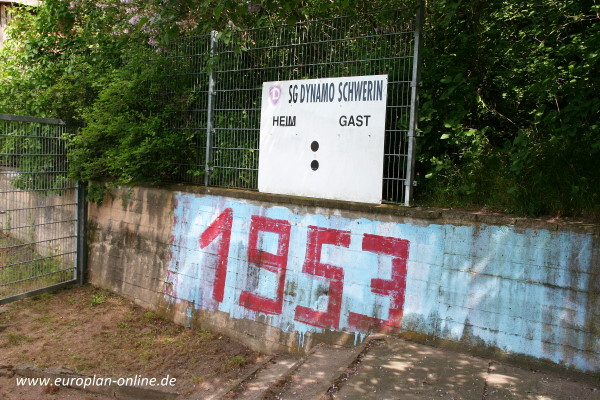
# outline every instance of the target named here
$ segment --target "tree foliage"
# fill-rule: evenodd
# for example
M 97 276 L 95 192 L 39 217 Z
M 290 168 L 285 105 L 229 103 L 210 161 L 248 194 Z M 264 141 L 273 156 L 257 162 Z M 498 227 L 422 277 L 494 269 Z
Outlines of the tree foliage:
M 440 0 L 427 2 L 421 96 L 417 199 L 421 204 L 446 206 L 481 207 L 529 215 L 600 215 L 600 189 L 599 74 L 600 32 L 598 0 Z M 224 33 L 256 27 L 316 18 L 397 8 L 397 1 L 264 0 L 247 2 L 228 0 L 74 0 L 45 0 L 39 8 L 22 10 L 15 15 L 7 45 L 0 53 L 0 111 L 83 121 L 88 125 L 74 140 L 73 175 L 80 179 L 110 178 L 122 182 L 165 179 L 177 173 L 177 161 L 195 157 L 188 150 L 192 137 L 172 129 L 174 119 L 181 118 L 176 109 L 190 100 L 184 81 L 168 93 L 160 89 L 172 79 L 168 58 L 163 56 L 175 38 L 192 34 L 205 34 L 215 29 Z
M 110 178 L 121 184 L 131 184 L 141 181 L 167 181 L 178 175 L 181 163 L 194 157 L 193 134 L 173 127 L 182 124 L 175 121 L 181 117 L 180 112 L 188 96 L 183 89 L 188 86 L 170 77 L 168 84 L 176 89 L 168 94 L 161 90 L 172 66 L 168 59 L 155 54 L 150 55 L 146 50 L 135 56 L 139 62 L 133 62 L 113 72 L 93 103 L 82 115 L 87 125 L 72 140 L 73 147 L 70 153 L 70 166 L 72 175 L 82 181 Z M 141 67 L 142 62 L 148 64 Z
M 433 204 L 483 206 L 530 215 L 575 215 L 585 213 L 597 214 L 600 201 L 600 152 L 599 117 L 600 99 L 598 95 L 600 42 L 599 6 L 596 1 L 574 1 L 535 0 L 443 1 L 429 4 L 423 75 L 421 126 L 423 130 L 419 152 L 421 173 L 429 179 L 422 180 L 422 201 Z
M 85 125 L 77 135 L 70 136 L 72 150 L 70 156 L 71 177 L 79 180 L 110 179 L 122 184 L 140 181 L 157 181 L 177 174 L 176 161 L 184 158 L 189 147 L 188 136 L 172 129 L 167 125 L 178 117 L 174 111 L 187 96 L 181 90 L 159 93 L 169 77 L 169 67 L 161 53 L 154 30 L 148 24 L 144 9 L 128 0 L 109 0 L 102 2 L 91 0 L 66 1 L 62 0 L 45 0 L 38 8 L 21 8 L 14 14 L 7 44 L 0 54 L 0 112 L 59 118 Z M 170 81 L 175 88 L 186 88 Z
M 112 71 L 122 65 L 123 53 L 131 36 L 126 34 L 127 24 L 125 8 L 118 1 L 112 0 L 114 4 L 110 6 L 99 6 L 95 1 L 83 0 L 70 2 L 59 0 L 45 0 L 40 7 L 22 7 L 15 10 L 9 29 L 6 45 L 0 54 L 0 108 L 1 112 L 22 113 L 30 115 L 80 120 L 83 109 L 91 105 Z

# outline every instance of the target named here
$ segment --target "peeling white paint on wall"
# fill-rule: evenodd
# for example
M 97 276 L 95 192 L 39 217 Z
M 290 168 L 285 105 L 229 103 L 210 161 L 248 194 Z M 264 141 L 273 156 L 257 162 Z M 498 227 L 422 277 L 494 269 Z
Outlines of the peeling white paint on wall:
M 268 317 L 269 324 L 286 332 L 297 332 L 302 339 L 307 332 L 337 331 L 354 332 L 358 341 L 369 331 L 410 330 L 446 339 L 499 348 L 507 352 L 543 358 L 584 371 L 600 371 L 600 344 L 597 332 L 593 331 L 594 310 L 589 309 L 591 280 L 598 278 L 598 268 L 592 265 L 593 241 L 592 235 L 536 229 L 517 230 L 511 226 L 431 224 L 426 226 L 366 219 L 297 212 L 288 207 L 263 205 L 222 197 L 178 194 L 174 215 L 172 257 L 167 278 L 166 298 L 171 302 L 192 302 L 198 309 L 223 311 L 232 318 L 256 320 L 261 316 Z

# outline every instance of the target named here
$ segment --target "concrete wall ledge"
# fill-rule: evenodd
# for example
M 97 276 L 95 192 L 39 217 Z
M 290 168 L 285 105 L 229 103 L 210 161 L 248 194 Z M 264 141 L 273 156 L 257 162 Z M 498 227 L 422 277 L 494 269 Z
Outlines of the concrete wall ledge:
M 140 185 L 141 188 L 145 187 L 154 189 L 225 197 L 249 200 L 284 205 L 334 209 L 343 211 L 364 213 L 385 216 L 412 218 L 434 223 L 477 224 L 514 226 L 518 229 L 543 229 L 551 231 L 568 230 L 575 232 L 600 236 L 600 223 L 591 222 L 578 219 L 562 218 L 534 218 L 522 217 L 482 210 L 473 211 L 448 208 L 426 207 L 409 207 L 393 204 L 384 204 L 378 205 L 345 201 L 312 198 L 266 193 L 262 193 L 257 191 L 181 184 L 173 185 Z
M 581 221 L 519 218 L 496 214 L 445 209 L 366 204 L 277 195 L 240 190 L 182 185 L 112 188 L 101 205 L 89 206 L 90 225 L 89 276 L 91 284 L 117 292 L 186 326 L 197 326 L 225 333 L 263 352 L 304 352 L 321 342 L 352 346 L 360 343 L 371 333 L 388 333 L 506 355 L 514 359 L 533 360 L 591 374 L 600 374 L 600 225 Z

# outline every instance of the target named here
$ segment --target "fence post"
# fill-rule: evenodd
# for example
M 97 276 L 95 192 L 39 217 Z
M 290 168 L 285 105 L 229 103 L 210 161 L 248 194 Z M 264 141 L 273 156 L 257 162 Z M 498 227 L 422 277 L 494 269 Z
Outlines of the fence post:
M 411 84 L 411 94 L 410 117 L 408 133 L 408 153 L 407 168 L 405 180 L 405 206 L 410 206 L 412 198 L 414 179 L 416 138 L 418 134 L 417 128 L 418 122 L 418 87 L 420 84 L 420 71 L 422 40 L 422 33 L 425 9 L 425 5 L 423 0 L 418 0 L 417 10 L 416 15 L 413 50 L 413 66 Z
M 76 264 L 76 277 L 78 285 L 83 285 L 87 279 L 86 275 L 87 273 L 87 211 L 86 188 L 86 183 L 82 182 L 78 182 L 76 191 L 77 213 L 77 225 Z
M 210 176 L 212 156 L 212 144 L 213 122 L 213 110 L 214 104 L 213 104 L 215 93 L 214 55 L 216 44 L 216 39 L 217 31 L 211 31 L 210 40 L 209 69 L 209 82 L 208 91 L 207 114 L 206 142 L 205 165 L 205 173 L 204 182 L 205 186 L 208 186 L 210 182 Z

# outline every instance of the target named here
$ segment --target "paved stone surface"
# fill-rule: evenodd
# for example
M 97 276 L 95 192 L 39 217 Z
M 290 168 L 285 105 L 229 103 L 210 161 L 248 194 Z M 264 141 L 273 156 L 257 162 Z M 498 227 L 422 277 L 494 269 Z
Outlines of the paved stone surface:
M 332 382 L 338 378 L 341 372 L 340 367 L 344 367 L 349 365 L 353 361 L 357 354 L 355 348 L 350 348 L 327 346 L 316 346 L 311 352 L 302 364 L 296 369 L 286 385 L 276 395 L 277 398 L 289 400 L 305 400 L 318 398 L 327 391 Z
M 436 399 L 459 400 L 600 400 L 600 381 L 587 377 L 577 381 L 574 374 L 529 370 L 444 349 L 423 345 L 389 336 L 380 335 L 355 348 L 348 348 L 319 345 L 303 358 L 283 357 L 273 359 L 250 379 L 241 382 L 238 390 L 231 391 L 225 398 L 230 399 L 256 400 L 260 399 L 307 400 L 343 399 L 358 400 L 425 400 Z M 333 393 L 328 393 L 328 388 L 333 388 Z
M 372 346 L 347 380 L 341 383 L 341 389 L 334 395 L 334 399 L 413 400 L 437 399 L 460 400 L 497 400 L 501 399 L 530 400 L 600 400 L 600 391 L 597 385 L 573 380 L 555 373 L 536 372 L 443 349 L 439 349 L 390 337 Z
M 574 381 L 556 374 L 550 374 L 538 371 L 531 371 L 504 364 L 494 362 L 490 367 L 490 371 L 487 381 L 487 387 L 486 400 L 524 399 L 529 400 L 581 399 L 588 400 L 600 400 L 600 389 L 589 384 Z
M 450 357 L 447 351 L 391 338 L 372 346 L 359 365 L 357 374 L 348 380 L 334 398 L 339 399 L 408 399 L 478 399 L 482 397 L 488 365 L 488 361 L 453 352 Z
M 242 389 L 239 394 L 235 396 L 236 399 L 245 400 L 260 400 L 266 395 L 270 387 L 275 384 L 284 376 L 289 369 L 293 367 L 298 360 L 298 358 L 275 358 L 262 369 L 257 372 L 254 378 L 242 384 Z

